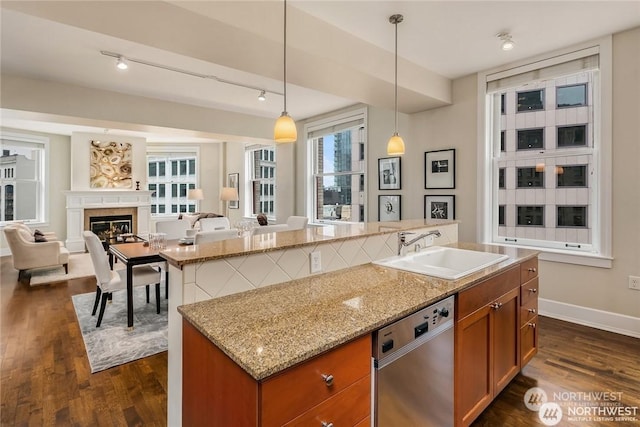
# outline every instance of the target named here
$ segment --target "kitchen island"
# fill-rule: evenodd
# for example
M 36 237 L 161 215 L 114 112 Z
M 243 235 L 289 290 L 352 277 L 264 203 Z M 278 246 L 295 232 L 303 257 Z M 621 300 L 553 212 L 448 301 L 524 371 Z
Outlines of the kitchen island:
M 516 305 L 520 302 L 521 268 L 537 261 L 536 252 L 522 249 L 459 243 L 452 243 L 455 247 L 509 255 L 507 260 L 455 281 L 450 281 L 369 264 L 352 267 L 329 273 L 296 280 L 260 289 L 180 307 L 179 311 L 184 316 L 185 348 L 184 420 L 196 426 L 199 420 L 209 420 L 214 426 L 216 417 L 235 416 L 240 413 L 251 414 L 244 425 L 280 425 L 289 421 L 303 425 L 313 407 L 336 405 L 336 401 L 350 400 L 358 408 L 365 404 L 358 416 L 350 410 L 343 414 L 351 425 L 369 422 L 370 389 L 362 385 L 370 381 L 368 370 L 363 370 L 363 365 L 370 364 L 372 332 L 449 295 L 457 295 L 486 283 L 496 289 L 506 286 L 518 290 Z M 294 373 L 316 360 L 331 356 L 336 351 L 343 351 L 350 355 L 346 360 L 361 361 L 346 371 L 363 373 L 326 392 L 300 389 Z M 290 375 L 288 386 L 296 390 L 290 398 L 298 404 L 276 404 L 276 400 L 286 401 L 286 395 L 278 392 L 279 399 L 270 400 L 270 389 L 278 390 L 278 382 L 282 382 Z M 230 381 L 240 387 L 228 402 L 218 387 Z M 282 414 L 284 408 L 293 407 L 299 412 L 281 415 L 269 413 L 274 404 Z M 319 401 L 297 402 L 297 396 L 318 396 Z M 215 370 L 215 366 L 225 366 L 229 377 L 223 378 L 226 374 Z M 520 347 L 511 350 L 519 357 L 514 361 L 520 367 Z M 520 317 L 516 310 L 517 319 L 512 319 L 513 326 L 519 329 Z M 332 402 L 330 396 L 342 396 Z M 190 366 L 198 367 L 188 374 Z M 472 294 L 469 300 L 478 301 Z M 213 389 L 202 389 L 205 384 Z
M 286 231 L 253 236 L 247 235 L 234 239 L 200 245 L 174 247 L 161 252 L 169 266 L 169 285 L 168 425 L 179 426 L 182 420 L 182 319 L 177 310 L 178 306 L 212 299 L 256 289 L 263 289 L 276 284 L 313 277 L 362 265 L 397 254 L 398 232 L 405 231 L 417 233 L 437 230 L 442 234 L 433 241 L 440 245 L 457 242 L 457 221 L 417 219 L 400 221 L 321 226 L 311 226 L 304 230 Z M 311 273 L 310 253 L 320 254 L 320 271 Z

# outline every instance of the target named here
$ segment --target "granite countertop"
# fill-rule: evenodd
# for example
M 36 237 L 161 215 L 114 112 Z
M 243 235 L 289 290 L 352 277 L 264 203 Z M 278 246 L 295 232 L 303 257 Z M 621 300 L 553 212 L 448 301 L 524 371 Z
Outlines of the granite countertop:
M 440 226 L 457 223 L 457 221 L 447 220 L 413 219 L 394 222 L 378 222 L 343 224 L 320 226 L 311 226 L 301 230 L 283 231 L 252 236 L 247 236 L 199 245 L 174 246 L 162 251 L 160 255 L 173 265 L 179 268 L 187 264 L 198 263 L 236 255 L 247 255 L 253 253 L 264 252 L 322 242 L 344 240 L 380 234 L 396 233 L 400 231 Z
M 369 264 L 354 267 L 210 300 L 177 307 L 182 316 L 256 380 L 261 380 L 346 342 L 378 329 L 445 297 L 456 293 L 483 279 L 494 275 L 520 262 L 538 255 L 536 251 L 505 247 L 458 243 L 449 246 L 467 249 L 506 254 L 511 258 L 500 263 L 455 281 L 450 281 Z

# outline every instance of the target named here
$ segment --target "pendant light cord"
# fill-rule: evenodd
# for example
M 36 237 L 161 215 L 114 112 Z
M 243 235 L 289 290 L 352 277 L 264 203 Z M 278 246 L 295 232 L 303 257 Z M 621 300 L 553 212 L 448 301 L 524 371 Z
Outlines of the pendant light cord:
M 287 62 L 286 57 L 287 59 L 287 2 L 288 1 L 284 0 L 284 38 L 283 36 L 284 42 L 284 67 L 283 65 L 284 71 L 284 113 L 287 114 L 287 83 L 286 85 L 287 80 L 286 76 L 287 72 L 286 66 Z
M 398 132 L 398 104 L 397 100 L 398 96 L 397 97 L 398 91 L 398 77 L 397 79 L 398 73 L 397 71 L 398 67 L 398 23 L 397 20 L 394 24 L 395 30 L 395 82 L 394 86 L 395 118 L 395 124 L 394 131 L 397 136 Z

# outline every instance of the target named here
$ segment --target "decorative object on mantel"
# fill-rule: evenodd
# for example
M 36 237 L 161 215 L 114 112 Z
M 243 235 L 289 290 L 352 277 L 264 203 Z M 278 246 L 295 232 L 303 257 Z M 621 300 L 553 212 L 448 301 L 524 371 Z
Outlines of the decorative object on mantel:
M 283 43 L 284 51 L 283 70 L 284 102 L 283 111 L 275 123 L 274 132 L 274 139 L 276 143 L 287 143 L 296 142 L 297 138 L 297 129 L 294 120 L 289 115 L 287 111 L 286 72 L 286 53 L 287 17 L 287 2 L 284 0 L 284 32 Z
M 90 142 L 90 188 L 132 188 L 132 147 L 130 143 L 122 142 L 103 142 L 94 140 Z
M 140 181 L 136 181 L 136 190 L 139 191 L 140 189 Z
M 398 104 L 397 100 L 398 86 L 398 73 L 397 69 L 398 57 L 398 47 L 397 49 L 398 34 L 397 25 L 403 21 L 403 15 L 399 14 L 395 14 L 389 17 L 389 22 L 393 24 L 395 28 L 395 76 L 394 89 L 395 121 L 394 132 L 387 145 L 387 155 L 401 155 L 405 153 L 405 147 L 403 139 L 399 136 L 398 129 Z
M 161 313 L 156 315 L 156 307 L 154 303 L 146 303 L 146 296 L 144 287 L 134 288 L 135 328 L 129 332 L 126 326 L 127 311 L 126 306 L 126 292 L 117 292 L 113 294 L 113 302 L 105 314 L 100 328 L 95 327 L 96 318 L 91 313 L 95 296 L 94 292 L 76 295 L 72 297 L 74 307 L 84 342 L 92 374 L 93 373 L 156 354 L 168 350 L 168 299 L 161 297 Z
M 425 189 L 451 189 L 455 188 L 455 149 L 439 150 L 425 152 Z

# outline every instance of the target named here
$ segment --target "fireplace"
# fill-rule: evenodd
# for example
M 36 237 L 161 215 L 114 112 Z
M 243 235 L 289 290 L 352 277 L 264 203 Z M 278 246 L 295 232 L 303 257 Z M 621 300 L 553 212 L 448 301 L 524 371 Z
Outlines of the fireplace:
M 94 232 L 97 226 L 101 232 L 106 232 L 107 229 L 122 233 L 126 226 L 129 232 L 144 238 L 149 234 L 150 212 L 150 198 L 151 192 L 142 190 L 91 190 L 89 191 L 65 191 L 67 202 L 67 239 L 64 245 L 72 252 L 85 252 L 85 247 L 82 232 L 86 230 L 92 230 L 91 217 L 97 224 L 93 226 Z M 111 223 L 103 223 L 106 221 L 111 221 Z M 128 219 L 122 219 L 125 215 Z
M 132 222 L 133 224 L 133 215 L 108 215 L 106 216 L 91 216 L 89 219 L 89 230 L 95 234 L 103 241 L 109 238 L 116 237 L 122 234 L 128 234 L 133 233 Z

